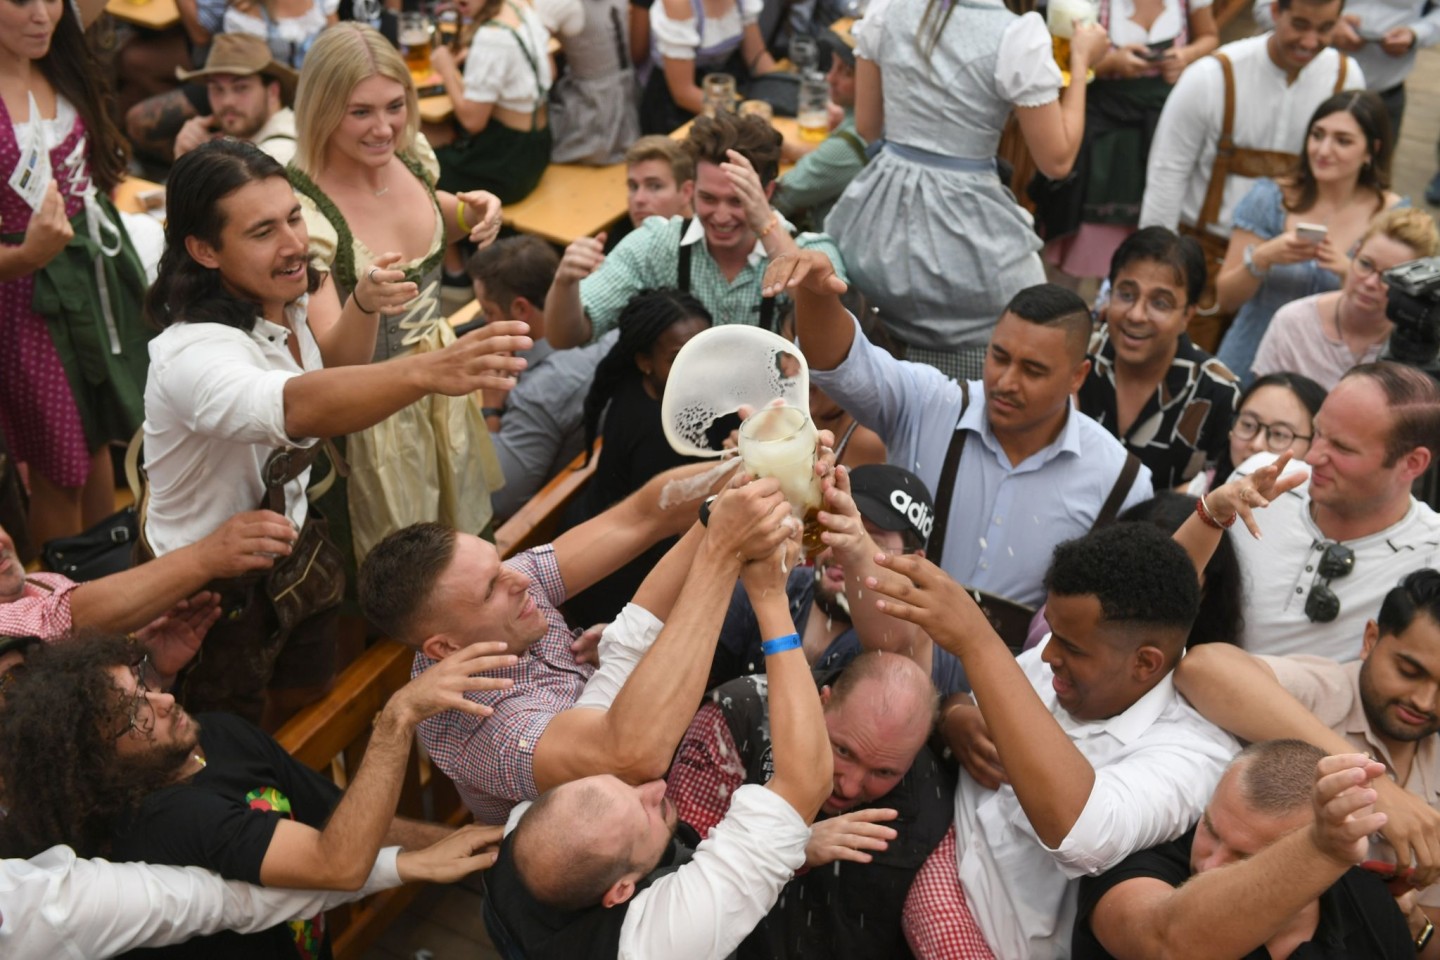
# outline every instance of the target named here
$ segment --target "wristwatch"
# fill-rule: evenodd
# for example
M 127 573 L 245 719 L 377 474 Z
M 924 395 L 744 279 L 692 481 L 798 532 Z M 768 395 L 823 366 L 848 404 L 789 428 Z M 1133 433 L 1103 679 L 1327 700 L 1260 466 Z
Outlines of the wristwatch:
M 1427 918 L 1425 925 L 1414 941 L 1417 954 L 1423 951 L 1430 941 L 1435 931 L 1435 925 Z
M 1245 267 L 1250 274 L 1257 279 L 1263 279 L 1268 271 L 1259 268 L 1254 259 L 1255 244 L 1248 244 L 1243 251 L 1243 262 Z
M 708 526 L 708 522 L 710 518 L 712 504 L 718 498 L 718 494 L 710 496 L 703 500 L 699 508 L 699 520 L 702 526 Z

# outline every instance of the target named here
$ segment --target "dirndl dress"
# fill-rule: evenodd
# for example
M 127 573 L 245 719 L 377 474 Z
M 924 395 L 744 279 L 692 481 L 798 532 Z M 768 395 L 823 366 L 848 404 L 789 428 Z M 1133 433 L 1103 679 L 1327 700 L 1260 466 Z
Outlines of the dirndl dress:
M 1045 281 L 1032 219 L 997 175 L 994 159 L 1004 125 L 1013 106 L 1040 106 L 1058 98 L 1061 80 L 1044 22 L 1034 13 L 1017 18 L 998 0 L 956 0 L 952 15 L 927 61 L 917 42 L 925 4 L 896 1 L 871 4 L 857 38 L 857 52 L 879 65 L 884 78 L 885 147 L 849 185 L 826 220 L 826 231 L 837 240 L 851 281 L 876 306 L 888 329 L 907 346 L 935 352 L 983 348 L 1009 299 L 1021 289 Z
M 551 162 L 605 165 L 621 162 L 628 147 L 640 136 L 636 81 L 631 64 L 628 39 L 629 0 L 586 0 L 584 28 L 573 37 L 560 37 L 567 68 L 550 92 L 550 127 L 553 138 Z

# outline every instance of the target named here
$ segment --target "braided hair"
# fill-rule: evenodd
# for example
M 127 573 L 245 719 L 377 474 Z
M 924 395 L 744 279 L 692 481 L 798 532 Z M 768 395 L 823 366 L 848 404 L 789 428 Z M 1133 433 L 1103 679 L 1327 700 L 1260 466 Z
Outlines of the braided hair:
M 640 370 L 635 361 L 636 354 L 649 352 L 662 334 L 674 324 L 693 319 L 703 320 L 707 325 L 713 323 L 712 316 L 702 303 L 691 294 L 671 288 L 641 291 L 622 309 L 617 322 L 619 333 L 618 340 L 598 365 L 583 407 L 585 435 L 586 465 L 590 460 L 602 415 L 615 394 L 626 381 L 640 378 Z

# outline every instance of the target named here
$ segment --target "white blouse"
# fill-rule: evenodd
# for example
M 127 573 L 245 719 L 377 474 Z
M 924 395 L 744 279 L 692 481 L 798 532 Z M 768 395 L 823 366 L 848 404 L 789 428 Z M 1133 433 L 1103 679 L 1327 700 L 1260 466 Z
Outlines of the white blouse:
M 536 12 L 527 6 L 519 6 L 521 25 L 514 30 L 498 24 L 483 26 L 476 30 L 466 60 L 464 74 L 464 98 L 470 101 L 495 104 L 503 108 L 523 113 L 531 113 L 544 99 L 553 83 L 548 52 L 549 34 Z M 523 51 L 516 35 L 525 46 Z
M 756 23 L 763 8 L 763 0 L 737 0 L 725 15 L 718 17 L 705 16 L 703 35 L 697 30 L 694 16 L 683 20 L 673 20 L 665 12 L 663 0 L 656 0 L 650 8 L 651 27 L 657 49 L 664 58 L 683 60 L 695 60 L 697 51 L 714 47 L 741 35 L 749 24 Z
M 1109 35 L 1113 44 L 1117 46 L 1154 44 L 1177 39 L 1187 25 L 1178 0 L 1166 0 L 1163 10 L 1147 31 L 1133 20 L 1134 10 L 1134 0 L 1109 0 L 1110 5 L 1109 26 Z M 1214 0 L 1189 0 L 1189 11 L 1194 11 L 1210 7 Z

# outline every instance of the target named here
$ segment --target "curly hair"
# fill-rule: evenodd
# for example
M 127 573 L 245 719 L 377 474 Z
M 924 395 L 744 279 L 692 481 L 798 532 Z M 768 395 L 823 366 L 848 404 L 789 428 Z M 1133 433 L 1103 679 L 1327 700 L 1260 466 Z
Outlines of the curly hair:
M 1044 583 L 1050 593 L 1071 597 L 1093 595 L 1100 603 L 1104 621 L 1179 628 L 1187 635 L 1196 617 L 1199 601 L 1199 581 L 1192 563 L 1182 547 L 1156 527 L 1142 523 L 1118 523 L 1058 545 Z
M 0 713 L 0 778 L 7 815 L 0 822 L 0 857 L 29 858 L 56 844 L 70 844 L 82 858 L 105 854 L 117 822 L 147 795 L 172 780 L 177 769 L 172 757 L 121 759 L 116 748 L 116 734 L 125 726 L 125 701 L 110 675 L 110 669 L 133 665 L 142 651 L 124 637 L 99 633 L 44 645 L 30 653 L 26 671 L 7 691 Z
M 623 383 L 641 375 L 635 361 L 636 355 L 649 352 L 663 332 L 674 324 L 691 319 L 701 319 L 709 326 L 714 320 L 702 303 L 690 294 L 671 289 L 643 290 L 624 307 L 617 320 L 620 337 L 598 365 L 583 407 L 586 459 L 588 465 L 602 415 L 610 401 Z
M 714 117 L 697 116 L 682 146 L 697 166 L 703 162 L 719 165 L 729 162 L 726 151 L 733 150 L 743 155 L 750 162 L 763 186 L 772 182 L 778 174 L 782 147 L 782 136 L 762 117 L 718 111 Z

